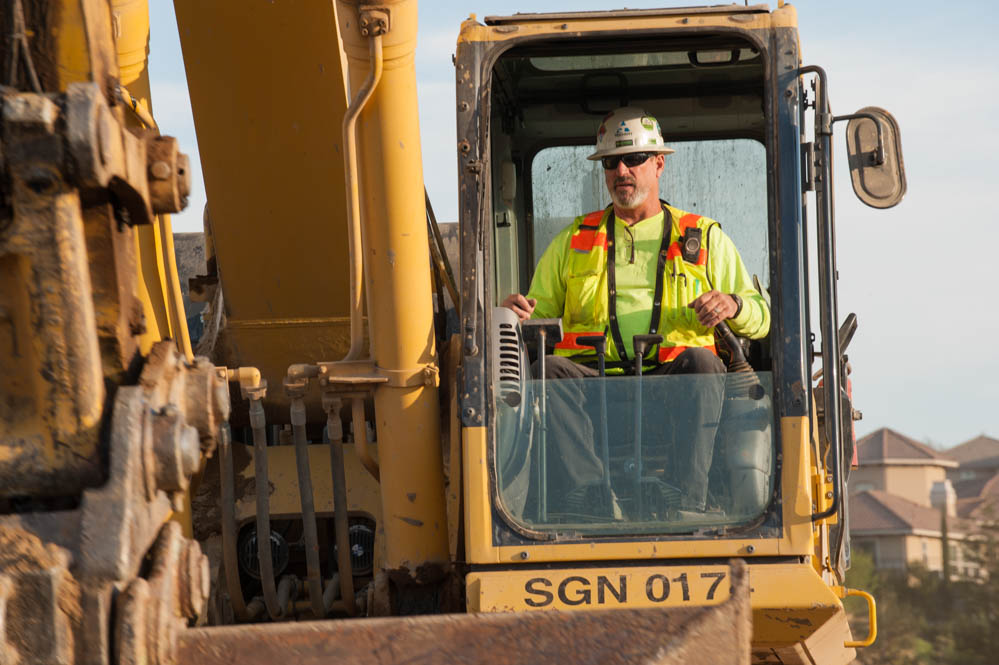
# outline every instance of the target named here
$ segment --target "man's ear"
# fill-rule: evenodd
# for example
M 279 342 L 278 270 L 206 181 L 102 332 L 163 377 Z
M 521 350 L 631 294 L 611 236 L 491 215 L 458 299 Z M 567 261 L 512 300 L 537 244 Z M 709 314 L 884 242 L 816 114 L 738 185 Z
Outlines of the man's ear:
M 661 175 L 664 169 L 665 157 L 663 154 L 656 154 L 656 161 L 657 177 Z

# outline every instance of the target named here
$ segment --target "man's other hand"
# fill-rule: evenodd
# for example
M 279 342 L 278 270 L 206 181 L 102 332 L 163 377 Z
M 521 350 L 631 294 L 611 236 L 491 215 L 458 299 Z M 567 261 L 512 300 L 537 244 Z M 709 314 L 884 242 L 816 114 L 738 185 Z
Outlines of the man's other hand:
M 730 295 L 714 290 L 703 293 L 687 306 L 695 310 L 699 321 L 704 327 L 713 328 L 721 322 L 735 315 L 738 309 L 736 302 Z
M 506 297 L 502 303 L 502 306 L 510 309 L 515 312 L 521 321 L 529 319 L 536 305 L 537 300 L 533 298 L 529 299 L 517 292 Z

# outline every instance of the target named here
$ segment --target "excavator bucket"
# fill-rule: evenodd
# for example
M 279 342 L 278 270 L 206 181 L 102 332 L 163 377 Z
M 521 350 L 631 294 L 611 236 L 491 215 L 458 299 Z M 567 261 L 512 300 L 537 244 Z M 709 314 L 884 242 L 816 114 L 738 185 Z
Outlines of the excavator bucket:
M 318 665 L 333 662 L 349 662 L 357 665 L 483 663 L 498 665 L 531 665 L 554 662 L 602 665 L 621 663 L 706 665 L 750 663 L 751 616 L 748 575 L 742 563 L 732 564 L 732 596 L 720 605 L 688 608 L 436 615 L 430 616 L 238 626 L 190 629 L 180 634 L 176 662 L 194 665 L 250 665 L 294 662 L 298 665 Z

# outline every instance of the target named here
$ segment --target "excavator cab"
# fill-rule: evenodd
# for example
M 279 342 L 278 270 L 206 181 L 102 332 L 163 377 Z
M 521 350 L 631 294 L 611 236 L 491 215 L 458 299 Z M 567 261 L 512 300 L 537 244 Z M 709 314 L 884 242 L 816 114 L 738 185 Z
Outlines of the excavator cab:
M 509 292 L 526 293 L 538 261 L 555 235 L 579 215 L 606 207 L 610 200 L 600 162 L 587 160 L 602 119 L 618 106 L 638 106 L 659 120 L 670 148 L 659 192 L 672 207 L 721 220 L 759 283 L 770 284 L 764 58 L 759 46 L 745 37 L 720 34 L 695 38 L 687 35 L 618 39 L 606 34 L 572 41 L 536 40 L 503 51 L 492 66 L 488 117 L 492 212 L 489 233 L 493 303 Z M 774 464 L 773 393 L 769 340 L 753 343 L 759 371 L 743 378 L 744 387 L 715 375 L 635 376 L 632 347 L 605 368 L 604 377 L 546 382 L 532 374 L 528 360 L 553 351 L 503 334 L 515 321 L 505 311 L 493 310 L 490 347 L 495 406 L 496 501 L 504 515 L 526 529 L 567 534 L 690 533 L 704 528 L 727 531 L 776 525 L 772 509 Z M 692 260 L 674 251 L 667 270 L 665 321 L 696 321 L 696 313 L 685 304 L 711 288 L 710 277 L 691 273 L 710 237 L 696 237 Z M 566 298 L 604 288 L 599 274 L 571 277 Z M 580 352 L 579 332 L 548 340 L 556 349 Z M 645 355 L 661 361 L 680 350 L 653 343 Z M 657 244 L 660 238 L 618 237 L 617 244 Z M 596 368 L 597 352 L 585 352 L 574 359 Z
M 521 326 L 511 311 L 496 307 L 507 293 L 527 293 L 536 265 L 554 237 L 578 215 L 604 209 L 610 200 L 600 162 L 588 160 L 600 122 L 618 106 L 638 106 L 659 120 L 670 154 L 660 181 L 660 194 L 671 207 L 716 219 L 733 240 L 763 294 L 782 277 L 771 261 L 775 210 L 772 166 L 779 162 L 767 113 L 770 64 L 766 44 L 749 33 L 720 30 L 694 35 L 688 30 L 560 32 L 517 39 L 517 33 L 537 24 L 529 14 L 485 19 L 493 34 L 513 35 L 480 54 L 477 98 L 488 100 L 479 110 L 482 173 L 475 175 L 484 192 L 479 219 L 462 221 L 481 226 L 486 321 L 492 468 L 497 528 L 561 540 L 627 536 L 667 537 L 711 532 L 711 538 L 772 536 L 781 528 L 771 335 L 746 345 L 753 363 L 743 375 L 635 375 L 630 347 L 595 378 L 544 381 L 537 373 L 538 358 L 557 349 L 581 351 L 580 334 L 553 330 L 539 338 L 534 320 Z M 666 321 L 697 318 L 685 304 L 713 286 L 687 272 L 682 255 L 667 270 Z M 575 276 L 567 297 L 604 288 L 596 274 Z M 645 357 L 664 361 L 672 349 L 653 343 Z M 655 243 L 659 238 L 620 237 L 617 243 Z M 573 359 L 596 368 L 597 351 Z M 633 13 L 605 13 L 607 27 Z M 459 79 L 470 50 L 459 48 Z M 707 239 L 693 250 L 695 262 Z
M 842 604 L 848 553 L 845 489 L 852 416 L 844 351 L 856 321 L 838 327 L 832 188 L 832 126 L 844 119 L 854 191 L 870 206 L 890 207 L 906 192 L 897 124 L 880 108 L 833 117 L 824 70 L 802 65 L 793 6 L 736 5 L 471 18 L 462 25 L 455 54 L 460 268 L 449 272 L 422 181 L 415 68 L 417 0 L 257 3 L 174 2 L 210 205 L 205 211 L 207 274 L 191 279 L 191 293 L 207 301 L 206 334 L 195 350 L 188 339 L 168 215 L 185 207 L 190 163 L 152 118 L 146 56 L 150 23 L 145 2 L 128 0 L 13 1 L 0 19 L 6 75 L 0 98 L 0 363 L 11 376 L 0 392 L 0 662 L 119 663 L 275 663 L 293 654 L 298 662 L 526 662 L 848 663 L 877 633 L 871 596 L 868 638 L 854 641 Z M 716 328 L 725 374 L 659 375 L 667 326 L 624 344 L 555 316 L 522 322 L 499 304 L 508 293 L 526 293 L 550 240 L 575 218 L 608 205 L 602 168 L 587 159 L 603 116 L 627 104 L 656 116 L 672 150 L 659 188 L 665 205 L 718 221 L 738 251 L 772 323 L 746 341 Z M 711 244 L 704 238 L 672 257 L 662 311 L 675 318 L 694 316 L 682 304 L 712 285 L 689 268 Z M 432 300 L 427 226 L 437 276 L 457 306 L 458 333 L 447 339 Z M 544 379 L 551 351 L 595 367 L 585 379 Z M 576 295 L 600 290 L 599 275 L 574 273 Z M 272 92 L 305 90 L 309 103 Z M 810 255 L 819 279 L 810 288 Z
M 826 235 L 831 223 L 828 130 L 832 122 L 822 70 L 801 67 L 793 7 L 730 7 L 517 15 L 464 23 L 456 55 L 461 257 L 463 270 L 461 413 L 465 480 L 466 601 L 471 611 L 712 605 L 729 597 L 727 562 L 740 557 L 748 563 L 753 613 L 754 662 L 849 662 L 855 652 L 840 599 L 846 548 L 836 525 L 843 515 L 842 404 L 815 410 L 810 384 L 813 353 L 809 311 L 818 295 L 824 332 L 823 366 L 843 370 L 836 342 L 835 280 L 823 278 L 816 294 L 807 290 L 809 233 L 806 194 L 814 188 L 819 208 L 817 254 L 821 270 L 835 264 L 834 248 Z M 621 106 L 641 107 L 658 120 L 669 148 L 659 194 L 671 207 L 717 220 L 734 243 L 772 317 L 768 333 L 719 345 L 728 373 L 660 376 L 602 358 L 611 331 L 567 332 L 565 318 L 521 321 L 500 303 L 509 293 L 527 293 L 537 265 L 553 238 L 576 218 L 610 204 L 601 164 L 587 159 L 603 117 Z M 600 372 L 590 379 L 544 379 L 537 365 L 561 348 Z M 691 297 L 712 287 L 685 275 L 682 263 L 666 275 Z M 873 121 L 864 128 L 867 144 L 855 161 L 869 167 L 884 139 L 875 138 Z M 568 295 L 603 289 L 599 275 L 579 274 Z M 666 301 L 670 317 L 694 316 L 693 312 Z M 646 348 L 654 358 L 662 336 L 652 335 Z M 880 119 L 891 144 L 897 132 Z M 808 73 L 821 75 L 811 89 Z

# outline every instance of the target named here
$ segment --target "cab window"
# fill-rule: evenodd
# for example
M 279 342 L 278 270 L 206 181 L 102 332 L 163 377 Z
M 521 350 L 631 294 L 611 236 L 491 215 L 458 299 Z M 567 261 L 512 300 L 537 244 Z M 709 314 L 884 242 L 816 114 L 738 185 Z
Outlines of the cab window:
M 657 38 L 621 51 L 621 44 L 577 42 L 513 48 L 497 60 L 492 73 L 489 123 L 492 208 L 490 292 L 495 307 L 510 293 L 528 294 L 539 260 L 554 239 L 580 215 L 605 208 L 610 202 L 600 161 L 588 161 L 602 117 L 619 106 L 640 106 L 658 119 L 671 154 L 659 183 L 660 197 L 676 209 L 715 219 L 734 244 L 760 293 L 765 294 L 771 279 L 763 59 L 753 46 L 722 35 L 702 39 L 698 48 Z M 526 532 L 557 532 L 568 538 L 652 533 L 671 534 L 745 528 L 763 520 L 775 497 L 776 460 L 769 345 L 767 338 L 744 344 L 753 371 L 737 374 L 637 375 L 626 367 L 607 367 L 605 375 L 543 380 L 536 371 L 544 350 L 507 309 L 496 308 L 490 333 L 494 410 L 491 451 L 497 511 Z M 594 298 L 600 298 L 600 276 L 592 276 Z M 578 361 L 595 370 L 593 355 Z

